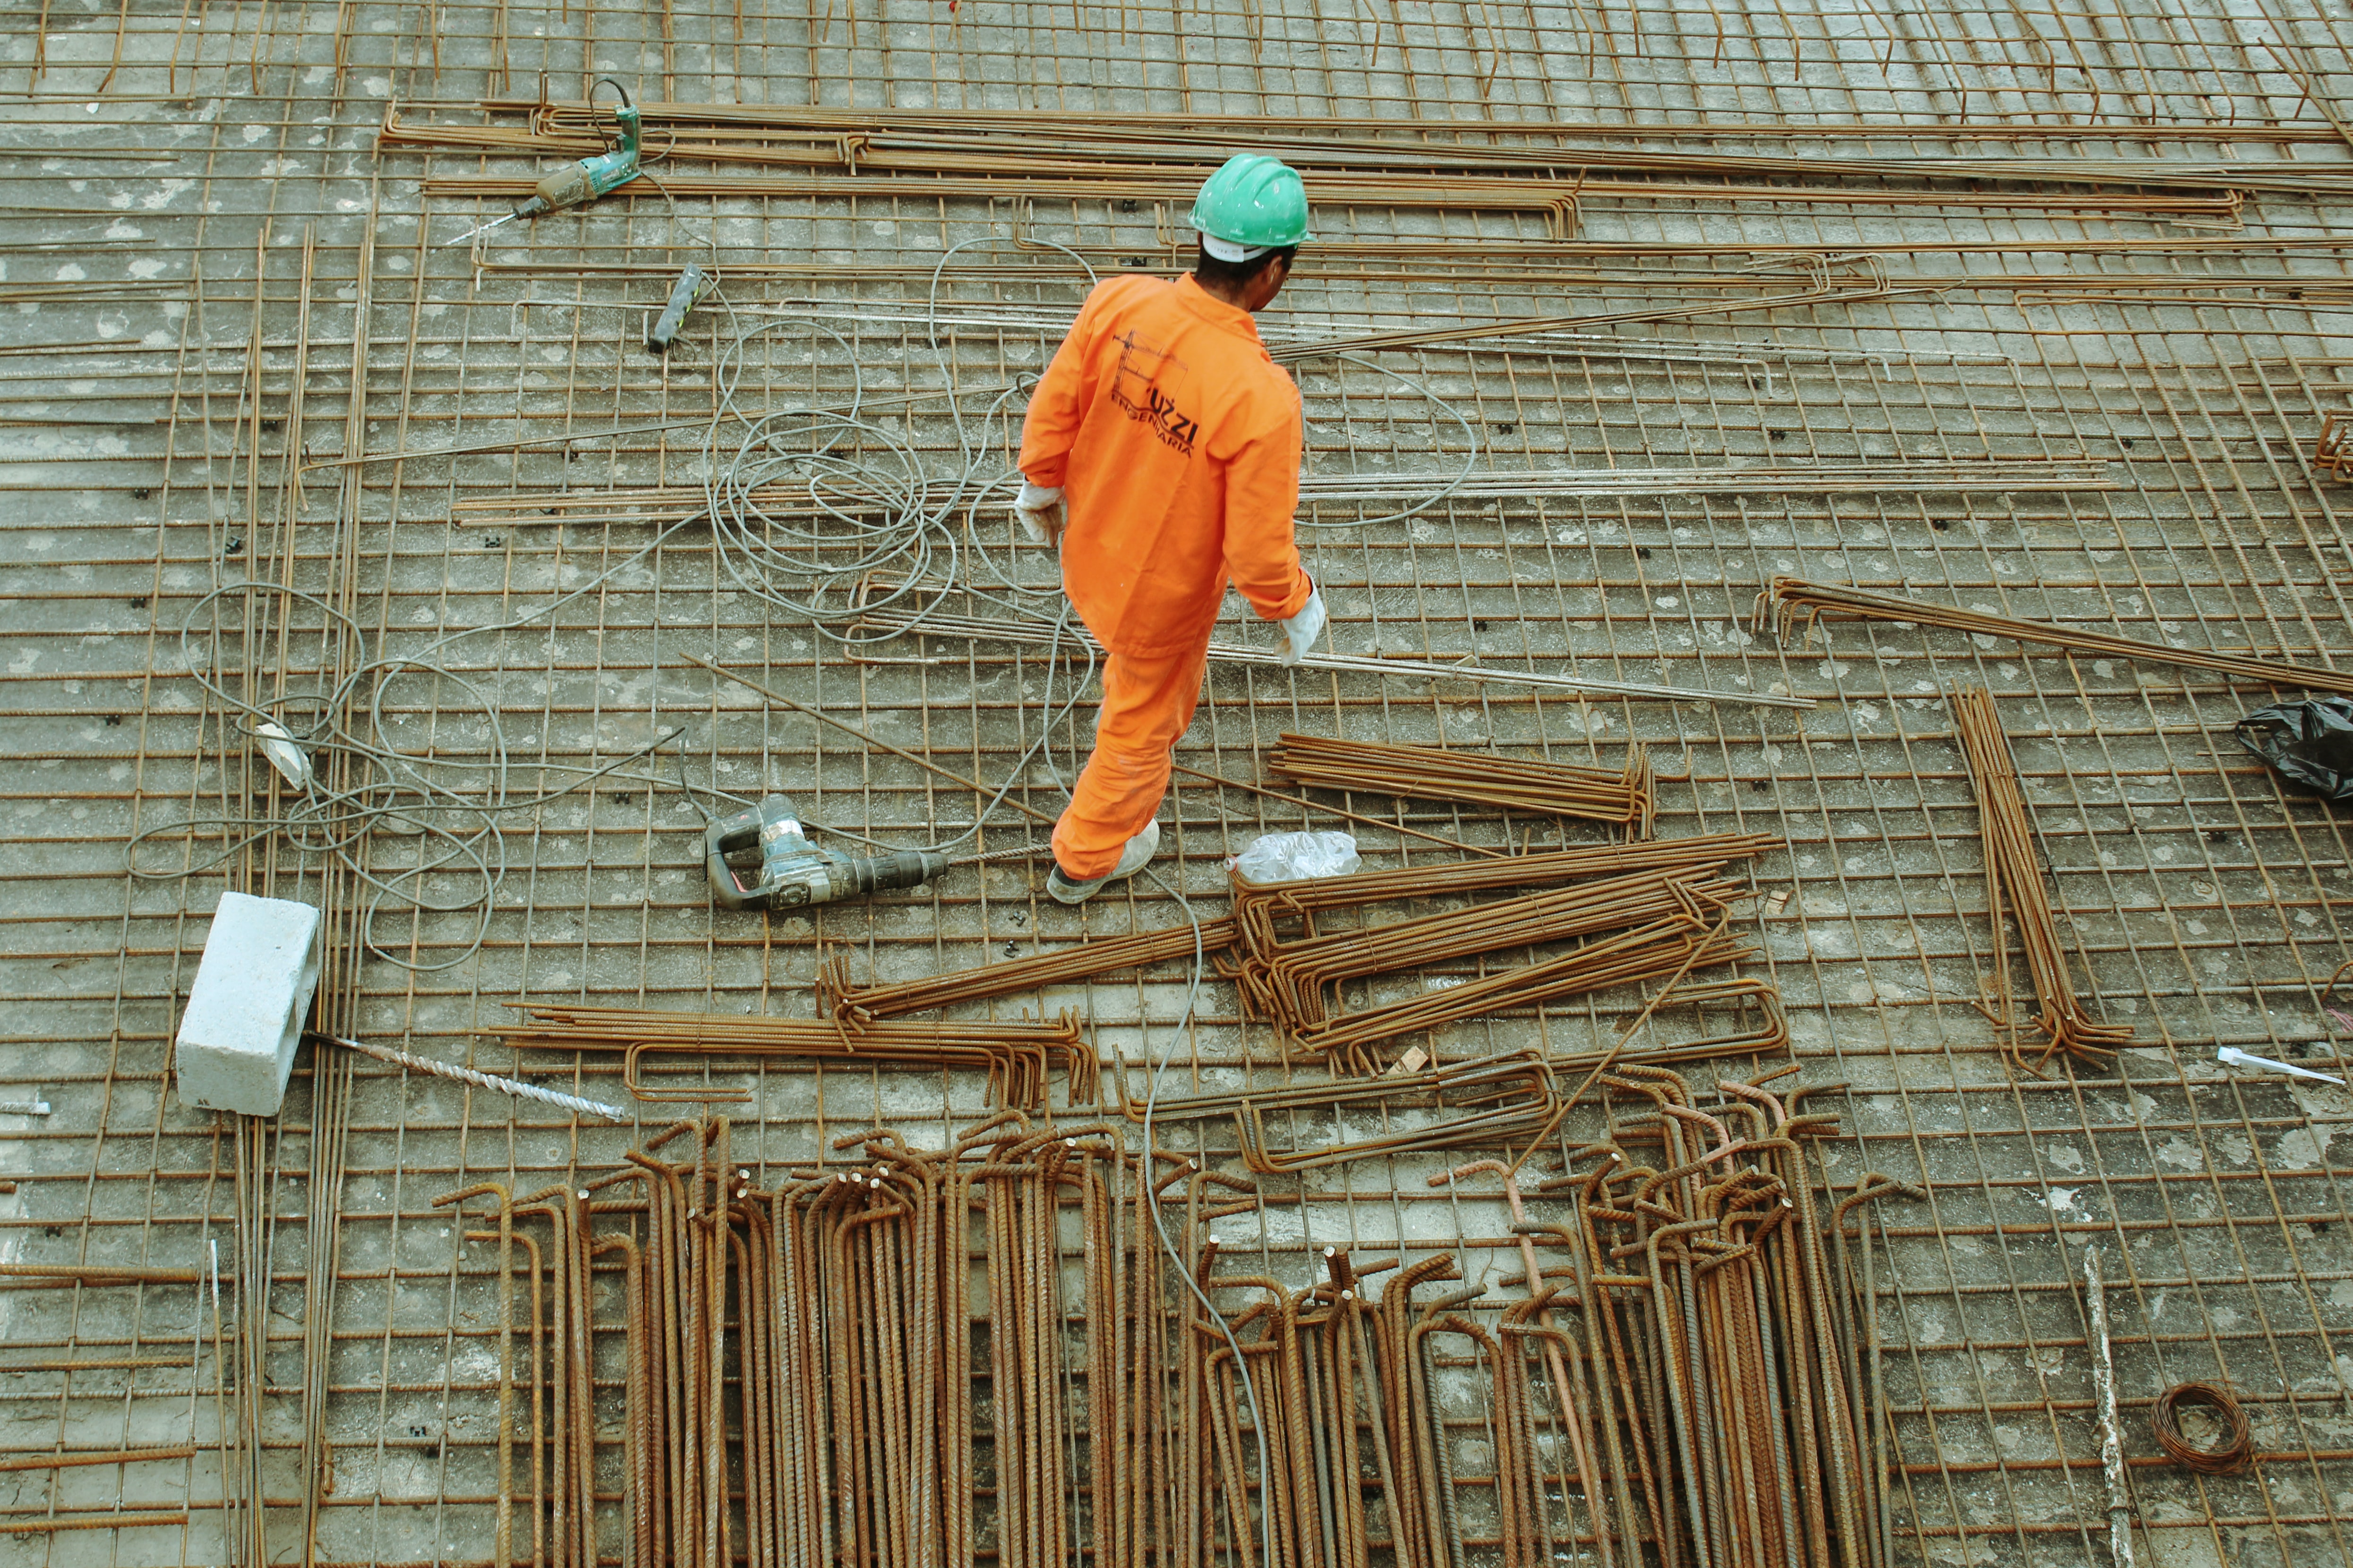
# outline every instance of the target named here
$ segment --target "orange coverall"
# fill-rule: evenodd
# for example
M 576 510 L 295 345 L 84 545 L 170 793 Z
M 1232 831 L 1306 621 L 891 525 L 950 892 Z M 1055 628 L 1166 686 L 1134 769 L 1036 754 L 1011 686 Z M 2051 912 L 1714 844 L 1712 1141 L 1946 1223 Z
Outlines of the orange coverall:
M 1229 579 L 1263 619 L 1283 621 L 1303 609 L 1313 587 L 1302 569 L 1293 525 L 1302 454 L 1302 413 L 1295 384 L 1267 355 L 1249 312 L 1211 297 L 1187 274 L 1174 282 L 1128 275 L 1096 286 L 1031 397 L 1018 464 L 1031 483 L 1064 489 L 1068 521 L 1060 547 L 1065 595 L 1107 652 L 1094 750 L 1053 833 L 1053 849 L 1065 876 L 1081 881 L 1109 874 L 1126 842 L 1154 818 L 1171 775 L 1172 747 L 1189 724 L 1201 689 L 1208 639 Z

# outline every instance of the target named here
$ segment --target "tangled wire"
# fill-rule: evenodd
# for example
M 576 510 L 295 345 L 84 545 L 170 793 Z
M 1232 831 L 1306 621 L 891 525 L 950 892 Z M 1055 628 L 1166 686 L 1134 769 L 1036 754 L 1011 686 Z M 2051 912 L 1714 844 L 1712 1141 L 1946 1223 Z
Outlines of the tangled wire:
M 2165 1390 L 2156 1401 L 2151 1419 L 2158 1446 L 2174 1461 L 2198 1473 L 2211 1475 L 2232 1474 L 2245 1468 L 2255 1457 L 2251 1424 L 2235 1397 L 2220 1384 L 2190 1381 Z M 2222 1427 L 2221 1438 L 2211 1447 L 2196 1447 L 2179 1431 L 2179 1412 L 2187 1406 L 2207 1409 Z
M 1071 614 L 1056 573 L 1026 574 L 988 548 L 976 523 L 984 513 L 1003 517 L 1020 476 L 1003 462 L 1034 378 L 960 389 L 941 328 L 939 289 L 947 262 L 963 250 L 1003 241 L 985 237 L 947 248 L 932 273 L 926 317 L 944 389 L 922 400 L 945 402 L 956 447 L 944 465 L 876 416 L 855 345 L 808 310 L 744 327 L 722 294 L 729 331 L 712 366 L 716 405 L 703 437 L 703 504 L 594 577 L 506 621 L 449 632 L 406 653 L 374 649 L 356 621 L 322 597 L 288 585 L 251 581 L 219 585 L 193 603 L 179 631 L 189 672 L 285 780 L 275 811 L 198 816 L 142 827 L 127 847 L 131 875 L 153 881 L 204 874 L 278 837 L 302 857 L 327 857 L 365 889 L 358 935 L 370 952 L 401 968 L 424 973 L 463 965 L 480 950 L 508 865 L 502 821 L 607 779 L 680 788 L 706 824 L 713 815 L 699 796 L 733 806 L 750 801 L 712 785 L 636 768 L 682 732 L 673 728 L 613 759 L 581 764 L 518 752 L 480 670 L 463 674 L 446 660 L 458 643 L 549 623 L 567 605 L 597 593 L 691 527 L 708 525 L 722 568 L 738 587 L 832 642 L 853 647 L 904 634 L 903 619 L 883 630 L 857 625 L 876 609 L 902 605 L 918 625 L 954 594 L 988 605 L 1006 620 L 1051 626 L 1039 732 L 965 826 L 926 848 L 946 854 L 977 835 L 1036 760 L 1062 786 L 1049 744 L 1093 676 L 1096 656 L 1085 638 L 1070 639 L 1085 661 L 1059 700 L 1053 687 Z M 749 348 L 783 327 L 804 327 L 831 341 L 853 376 L 846 407 L 748 413 L 736 401 Z M 320 623 L 298 635 L 319 640 L 345 671 L 331 689 L 249 700 L 233 689 L 232 644 L 273 627 L 282 642 L 298 610 Z M 1414 379 L 1354 355 L 1339 356 L 1405 384 L 1460 426 L 1466 439 L 1465 468 L 1408 508 L 1324 526 L 1361 527 L 1413 516 L 1440 503 L 1470 476 L 1479 447 L 1471 421 Z M 377 936 L 379 916 L 397 910 L 471 917 L 453 952 L 429 961 Z M 404 741 L 395 687 L 423 681 L 437 731 L 452 717 L 472 744 L 456 754 Z M 381 867 L 363 847 L 383 834 L 414 840 L 417 852 L 396 869 Z M 846 828 L 824 829 L 871 846 L 879 841 Z M 153 851 L 167 837 L 184 847 L 170 857 Z

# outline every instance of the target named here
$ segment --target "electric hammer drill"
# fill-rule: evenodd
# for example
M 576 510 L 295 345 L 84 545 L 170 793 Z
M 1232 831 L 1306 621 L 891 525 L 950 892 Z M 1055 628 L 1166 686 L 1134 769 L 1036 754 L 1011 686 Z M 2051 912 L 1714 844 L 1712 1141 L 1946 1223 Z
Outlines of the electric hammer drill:
M 920 885 L 948 868 L 947 857 L 932 851 L 902 851 L 864 858 L 845 857 L 819 848 L 807 839 L 788 799 L 772 793 L 757 806 L 712 821 L 706 830 L 706 869 L 717 904 L 726 909 L 778 910 L 827 903 L 843 898 Z M 747 886 L 726 858 L 756 846 L 761 858 L 757 881 Z
M 512 220 L 532 218 L 553 210 L 581 204 L 604 195 L 638 174 L 642 116 L 624 87 L 608 78 L 600 79 L 598 85 L 611 85 L 622 100 L 614 114 L 620 130 L 620 144 L 614 150 L 565 164 L 539 181 L 533 195 L 511 212 L 444 244 L 452 247 Z

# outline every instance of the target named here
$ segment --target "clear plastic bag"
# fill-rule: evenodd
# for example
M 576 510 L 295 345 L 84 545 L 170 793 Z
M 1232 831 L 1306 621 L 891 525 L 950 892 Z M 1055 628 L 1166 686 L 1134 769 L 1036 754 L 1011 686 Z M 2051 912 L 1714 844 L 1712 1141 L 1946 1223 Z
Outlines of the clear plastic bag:
M 1285 832 L 1262 836 L 1228 863 L 1242 878 L 1254 883 L 1320 879 L 1347 875 L 1358 869 L 1361 862 L 1354 837 L 1345 832 Z

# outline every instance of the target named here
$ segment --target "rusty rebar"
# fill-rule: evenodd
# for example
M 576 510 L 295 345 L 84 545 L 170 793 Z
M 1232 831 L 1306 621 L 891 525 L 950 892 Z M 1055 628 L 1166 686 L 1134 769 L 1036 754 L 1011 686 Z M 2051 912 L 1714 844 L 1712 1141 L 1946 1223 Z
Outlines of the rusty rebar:
M 1633 746 L 1620 772 L 1507 757 L 1490 752 L 1385 744 L 1285 732 L 1266 763 L 1269 772 L 1294 784 L 1346 792 L 1439 799 L 1602 822 L 1624 829 L 1629 838 L 1648 838 L 1654 813 L 1654 781 L 1644 748 Z
M 1093 1101 L 1099 1092 L 1096 1052 L 1082 1037 L 1074 1015 L 1048 1020 L 929 1023 L 878 1022 L 851 1028 L 837 1021 L 645 1011 L 636 1009 L 512 1004 L 524 1018 L 501 1033 L 514 1045 L 623 1054 L 623 1083 L 638 1099 L 663 1102 L 701 1102 L 744 1099 L 748 1092 L 733 1088 L 661 1089 L 641 1084 L 638 1071 L 647 1058 L 671 1054 L 706 1062 L 713 1056 L 888 1062 L 984 1071 L 1002 1103 L 1028 1110 L 1043 1110 L 1050 1073 L 1059 1061 L 1071 1105 Z
M 928 975 L 915 980 L 860 987 L 850 982 L 846 957 L 837 953 L 821 964 L 816 984 L 818 1011 L 853 1031 L 877 1020 L 1061 984 L 1192 956 L 1198 948 L 1194 927 L 1186 926 L 1090 941 L 1025 958 Z M 1233 944 L 1234 926 L 1230 919 L 1202 921 L 1198 946 L 1208 952 L 1219 952 Z
M 2036 1074 L 2056 1055 L 2067 1054 L 2099 1061 L 2135 1036 L 2131 1026 L 2103 1025 L 2092 1019 L 2074 993 L 2073 977 L 2042 878 L 2037 847 L 2014 761 L 1990 694 L 1982 687 L 1965 686 L 1955 690 L 1950 700 L 1957 731 L 1966 757 L 1986 845 L 1988 898 L 2002 994 L 2001 1026 L 2010 1031 L 2013 1058 Z M 2005 901 L 2014 915 L 2041 1009 L 2035 1021 L 2047 1039 L 2043 1050 L 2030 1062 L 2018 1043 L 2019 1027 L 2010 998 L 2004 911 Z
M 1786 639 L 1792 630 L 1803 630 L 1810 637 L 1813 625 L 1826 616 L 1902 622 L 2060 649 L 2063 652 L 2220 673 L 2244 682 L 2353 695 L 2353 675 L 2287 661 L 2190 648 L 1940 605 L 1848 586 L 1777 576 L 1758 596 L 1752 619 L 1757 629 Z

